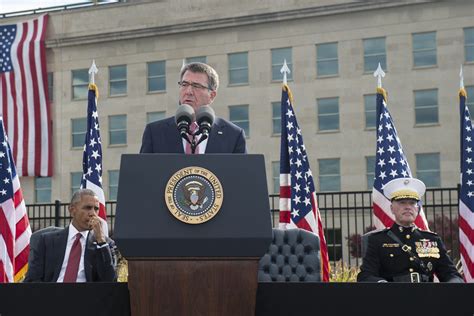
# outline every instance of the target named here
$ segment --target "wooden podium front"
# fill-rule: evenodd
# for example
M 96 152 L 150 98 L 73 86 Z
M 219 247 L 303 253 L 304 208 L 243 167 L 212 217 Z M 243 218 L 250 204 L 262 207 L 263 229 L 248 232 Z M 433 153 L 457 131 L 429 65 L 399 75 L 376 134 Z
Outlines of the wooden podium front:
M 239 258 L 187 258 L 186 260 L 174 258 L 156 258 L 156 260 L 129 260 L 129 278 L 128 282 L 130 294 L 132 315 L 168 315 L 172 316 L 185 315 L 231 315 L 242 316 L 255 314 L 255 310 L 257 286 L 257 274 L 258 258 L 251 260 L 243 260 Z
M 238 316 L 255 315 L 258 261 L 267 250 L 271 240 L 271 219 L 263 155 L 185 155 L 163 154 L 122 155 L 114 237 L 122 254 L 128 260 L 130 301 L 132 316 L 153 315 L 199 315 L 208 316 L 234 315 Z M 203 169 L 210 171 L 221 183 L 223 198 L 220 210 L 205 222 L 193 225 L 179 220 L 170 212 L 165 200 L 165 189 L 169 192 L 168 181 L 184 168 Z

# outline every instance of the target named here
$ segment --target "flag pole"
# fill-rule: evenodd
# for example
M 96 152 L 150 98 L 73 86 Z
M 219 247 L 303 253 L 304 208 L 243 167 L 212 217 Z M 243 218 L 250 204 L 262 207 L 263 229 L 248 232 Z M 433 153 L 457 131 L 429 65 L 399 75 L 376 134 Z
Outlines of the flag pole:
M 287 64 L 286 59 L 284 59 L 284 62 L 282 68 L 281 67 L 280 71 L 283 75 L 283 85 L 287 85 L 287 75 L 291 73 L 291 70 L 289 68 Z
M 379 62 L 376 70 L 373 74 L 373 76 L 377 78 L 377 88 L 382 88 L 382 78 L 385 77 L 385 73 L 382 68 L 380 62 Z
M 388 102 L 387 98 L 387 94 L 385 90 L 382 87 L 382 78 L 386 77 L 385 76 L 385 73 L 382 68 L 380 62 L 379 62 L 377 68 L 373 74 L 373 76 L 377 78 L 377 92 L 382 94 L 384 98 L 385 102 Z

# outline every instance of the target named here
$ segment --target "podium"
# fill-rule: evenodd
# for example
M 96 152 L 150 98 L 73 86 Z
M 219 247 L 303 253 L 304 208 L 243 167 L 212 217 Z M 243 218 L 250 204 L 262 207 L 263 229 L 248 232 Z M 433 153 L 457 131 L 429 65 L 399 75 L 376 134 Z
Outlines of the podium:
M 255 315 L 258 259 L 266 252 L 271 241 L 271 219 L 263 155 L 216 154 L 196 155 L 168 154 L 122 154 L 120 173 L 114 238 L 121 252 L 128 261 L 129 269 L 129 278 L 128 282 L 132 315 Z

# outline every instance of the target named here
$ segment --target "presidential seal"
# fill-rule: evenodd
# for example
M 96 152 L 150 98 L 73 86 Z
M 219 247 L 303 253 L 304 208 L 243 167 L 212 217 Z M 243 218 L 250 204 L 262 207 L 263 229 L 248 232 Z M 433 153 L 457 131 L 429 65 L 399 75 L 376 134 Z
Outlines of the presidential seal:
M 165 201 L 169 211 L 177 219 L 188 224 L 201 224 L 210 220 L 218 213 L 222 205 L 223 199 L 223 191 L 222 186 L 218 178 L 210 171 L 203 167 L 187 167 L 177 171 L 169 180 L 165 189 Z

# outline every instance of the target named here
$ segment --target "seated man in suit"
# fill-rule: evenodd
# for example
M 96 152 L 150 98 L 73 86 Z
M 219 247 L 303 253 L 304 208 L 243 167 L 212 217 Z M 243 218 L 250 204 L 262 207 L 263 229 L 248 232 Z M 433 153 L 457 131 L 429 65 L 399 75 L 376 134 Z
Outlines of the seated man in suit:
M 207 64 L 199 63 L 191 63 L 184 66 L 180 73 L 179 92 L 179 104 L 188 104 L 196 111 L 203 106 L 209 106 L 214 100 L 217 95 L 219 80 L 217 72 Z M 190 153 L 188 143 L 181 137 L 174 116 L 166 119 L 151 123 L 146 126 L 143 136 L 140 153 Z M 207 153 L 246 153 L 246 148 L 245 135 L 243 130 L 234 124 L 222 118 L 216 118 L 211 128 L 209 137 L 197 146 L 196 153 L 200 154 Z M 192 131 L 198 126 L 194 121 L 190 128 Z
M 95 193 L 89 189 L 81 189 L 74 193 L 69 206 L 69 211 L 72 218 L 70 225 L 62 230 L 42 234 L 39 238 L 37 246 L 30 250 L 32 259 L 24 282 L 112 282 L 116 280 L 116 261 L 113 240 L 105 236 L 100 219 L 97 215 L 99 208 L 99 202 Z
M 357 277 L 358 282 L 409 282 L 413 283 L 424 282 L 433 282 L 434 274 L 442 282 L 460 283 L 464 281 L 452 262 L 440 237 L 435 233 L 418 229 L 414 224 L 420 209 L 419 202 L 426 189 L 423 182 L 414 178 L 398 178 L 388 182 L 384 187 L 384 195 L 391 200 L 391 210 L 395 218 L 395 222 L 391 228 L 387 228 L 369 235 L 367 250 L 364 257 L 360 272 Z

